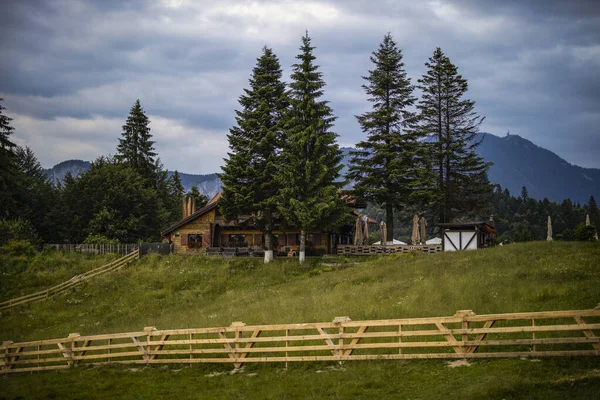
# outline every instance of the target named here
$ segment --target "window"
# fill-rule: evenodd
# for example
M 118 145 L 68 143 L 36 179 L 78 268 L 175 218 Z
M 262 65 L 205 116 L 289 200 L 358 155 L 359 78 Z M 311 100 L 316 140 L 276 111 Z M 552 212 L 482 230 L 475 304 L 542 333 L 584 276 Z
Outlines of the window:
M 201 248 L 203 244 L 202 239 L 202 234 L 188 234 L 188 239 L 187 244 L 188 248 Z
M 230 234 L 229 237 L 229 242 L 228 246 L 231 247 L 247 247 L 247 245 L 245 242 L 245 235 L 241 234 Z

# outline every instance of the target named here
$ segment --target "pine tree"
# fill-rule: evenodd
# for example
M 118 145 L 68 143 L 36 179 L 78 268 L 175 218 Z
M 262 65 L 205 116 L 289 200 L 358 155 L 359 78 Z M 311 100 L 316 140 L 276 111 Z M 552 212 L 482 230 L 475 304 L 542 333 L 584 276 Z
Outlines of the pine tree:
M 344 206 L 341 202 L 338 195 L 339 184 L 335 182 L 340 172 L 342 155 L 336 142 L 337 135 L 331 131 L 335 118 L 327 101 L 320 100 L 325 84 L 322 78 L 322 74 L 314 63 L 315 58 L 310 38 L 307 33 L 302 38 L 302 45 L 291 75 L 290 94 L 291 109 L 286 116 L 286 131 L 287 137 L 284 145 L 277 179 L 281 188 L 278 202 L 279 210 L 290 225 L 300 228 L 300 262 L 304 262 L 306 232 L 311 229 L 324 229 L 329 225 L 334 225 L 344 214 Z
M 18 169 L 18 187 L 14 194 L 19 204 L 19 218 L 30 221 L 32 225 L 43 240 L 47 242 L 59 239 L 56 233 L 56 225 L 59 221 L 53 218 L 53 210 L 57 207 L 59 199 L 57 190 L 52 186 L 43 169 L 32 150 L 28 147 L 17 147 L 15 154 L 15 158 Z
M 2 113 L 6 108 L 1 105 L 3 98 L 0 98 L 0 218 L 9 217 L 13 217 L 18 208 L 14 197 L 14 193 L 18 184 L 18 170 L 16 165 L 15 152 L 16 146 L 9 138 L 14 130 L 10 125 L 11 118 Z
M 117 147 L 117 154 L 115 158 L 120 161 L 128 163 L 131 166 L 150 182 L 153 183 L 156 178 L 157 168 L 156 154 L 153 146 L 155 142 L 151 140 L 152 136 L 150 133 L 149 120 L 145 114 L 138 99 L 132 107 L 126 122 L 123 126 L 122 139 L 119 139 L 119 144 Z
M 351 152 L 351 163 L 348 178 L 355 182 L 354 190 L 356 195 L 374 203 L 383 205 L 386 213 L 387 237 L 381 240 L 392 241 L 394 232 L 394 211 L 408 204 L 424 191 L 420 190 L 431 186 L 434 182 L 427 182 L 427 171 L 424 165 L 424 159 L 419 151 L 422 147 L 417 140 L 417 136 L 406 131 L 408 124 L 415 116 L 409 110 L 416 100 L 412 93 L 414 89 L 404 69 L 403 56 L 389 32 L 370 59 L 374 67 L 364 79 L 368 82 L 362 86 L 372 104 L 372 110 L 356 117 L 362 129 L 367 135 L 367 140 L 356 144 L 358 151 Z
M 199 191 L 198 187 L 196 185 L 192 185 L 188 194 L 190 195 L 195 199 L 196 203 L 196 208 L 197 210 L 207 205 L 207 204 L 209 200 L 207 196 Z
M 265 234 L 265 263 L 273 259 L 272 242 L 273 219 L 277 209 L 276 198 L 280 187 L 274 178 L 281 163 L 280 156 L 282 141 L 282 116 L 289 104 L 286 92 L 285 83 L 281 81 L 282 73 L 279 61 L 271 49 L 264 47 L 249 81 L 249 87 L 239 99 L 241 110 L 237 111 L 236 126 L 232 127 L 228 136 L 230 151 L 222 169 L 223 173 L 219 175 L 223 185 L 222 189 L 221 210 L 227 219 L 236 219 L 244 215 L 252 215 L 255 226 Z
M 455 218 L 475 214 L 485 209 L 492 189 L 487 178 L 487 171 L 490 165 L 474 152 L 483 139 L 477 137 L 479 127 L 483 119 L 474 110 L 475 102 L 463 98 L 468 89 L 467 81 L 458 72 L 457 68 L 438 47 L 426 64 L 427 72 L 419 81 L 417 86 L 422 92 L 422 97 L 417 105 L 418 115 L 416 130 L 422 134 L 429 135 L 435 142 L 430 145 L 432 161 L 436 175 L 436 189 L 438 197 L 433 210 L 439 222 L 449 222 Z
M 521 197 L 520 198 L 523 203 L 526 203 L 529 199 L 528 191 L 526 187 L 527 186 L 522 186 L 521 195 Z
M 181 178 L 177 170 L 176 169 L 167 181 L 167 185 L 169 194 L 169 207 L 173 221 L 179 221 L 182 217 L 182 201 L 184 193 L 184 188 L 182 183 Z
M 600 228 L 600 211 L 593 195 L 591 195 L 589 201 L 588 206 L 590 217 L 591 224 L 598 228 L 599 226 Z
M 182 196 L 184 192 L 184 188 L 182 183 L 181 178 L 177 170 L 175 170 L 171 178 L 172 192 L 178 196 Z

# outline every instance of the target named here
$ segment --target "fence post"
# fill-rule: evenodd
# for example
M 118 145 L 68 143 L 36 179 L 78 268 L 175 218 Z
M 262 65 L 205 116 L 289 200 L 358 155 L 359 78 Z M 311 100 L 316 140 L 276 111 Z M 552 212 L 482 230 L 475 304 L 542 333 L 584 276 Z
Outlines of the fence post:
M 462 318 L 461 324 L 461 328 L 465 330 L 469 328 L 469 322 L 465 320 L 465 318 L 471 316 L 475 316 L 476 314 L 471 310 L 458 310 L 454 315 Z M 463 333 L 462 335 L 460 347 L 462 353 L 467 353 L 468 351 L 467 347 L 465 346 L 465 342 L 469 341 L 468 340 L 468 335 L 467 333 Z
M 1 365 L 0 371 L 4 371 L 10 369 L 11 365 L 10 364 L 11 360 L 9 356 L 9 350 L 8 346 L 14 343 L 13 341 L 3 341 L 1 347 L 5 350 L 3 356 L 3 361 Z
M 352 321 L 349 316 L 342 316 L 340 317 L 335 317 L 332 322 L 334 325 L 338 326 L 338 333 L 343 336 L 344 333 L 344 327 L 342 323 Z M 343 365 L 343 358 L 345 354 L 344 340 L 341 336 L 338 340 L 338 349 L 337 354 L 339 359 L 338 361 L 339 365 Z
M 143 356 L 147 364 L 151 357 L 150 352 L 152 351 L 151 344 L 150 346 L 151 339 L 153 332 L 157 330 L 157 328 L 153 326 L 149 327 L 144 327 L 144 329 L 143 330 L 146 336 L 146 351 L 144 355 Z

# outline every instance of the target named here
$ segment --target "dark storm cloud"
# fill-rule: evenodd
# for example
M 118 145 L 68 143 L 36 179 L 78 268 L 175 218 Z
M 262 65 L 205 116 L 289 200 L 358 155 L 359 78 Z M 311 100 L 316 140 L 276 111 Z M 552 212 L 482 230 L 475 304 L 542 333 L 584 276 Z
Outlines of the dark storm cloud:
M 191 172 L 215 172 L 226 148 L 226 132 L 234 122 L 236 104 L 263 44 L 273 48 L 284 68 L 284 77 L 287 81 L 305 28 L 309 30 L 326 83 L 325 96 L 337 113 L 336 131 L 342 144 L 351 145 L 364 137 L 353 116 L 370 107 L 361 88 L 362 78 L 372 66 L 368 58 L 386 32 L 391 32 L 403 52 L 407 71 L 414 84 L 425 71 L 424 63 L 439 45 L 469 81 L 469 97 L 477 102 L 477 111 L 487 117 L 482 130 L 501 135 L 510 129 L 574 163 L 600 168 L 598 130 L 600 123 L 600 13 L 595 1 L 525 1 L 465 0 L 421 2 L 409 1 L 320 1 L 250 2 L 233 0 L 194 2 L 182 0 L 146 1 L 29 1 L 6 2 L 0 15 L 0 95 L 16 118 L 17 135 L 33 147 L 45 165 L 64 159 L 64 154 L 46 154 L 34 144 L 42 135 L 67 144 L 82 131 L 89 142 L 87 147 L 78 142 L 82 158 L 113 151 L 114 146 L 101 144 L 116 142 L 123 120 L 137 97 L 151 116 L 165 166 Z M 205 163 L 177 155 L 181 137 L 192 143 L 185 153 L 205 157 Z

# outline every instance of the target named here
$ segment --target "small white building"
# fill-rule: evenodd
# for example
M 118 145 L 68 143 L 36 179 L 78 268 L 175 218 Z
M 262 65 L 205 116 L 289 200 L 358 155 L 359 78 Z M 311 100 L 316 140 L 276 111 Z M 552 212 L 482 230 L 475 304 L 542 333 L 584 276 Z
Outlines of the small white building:
M 439 224 L 442 234 L 442 247 L 444 251 L 474 250 L 481 248 L 490 247 L 492 238 L 496 235 L 496 230 L 492 222 L 465 222 L 463 223 L 445 223 Z

